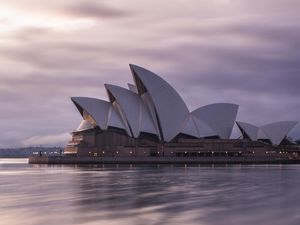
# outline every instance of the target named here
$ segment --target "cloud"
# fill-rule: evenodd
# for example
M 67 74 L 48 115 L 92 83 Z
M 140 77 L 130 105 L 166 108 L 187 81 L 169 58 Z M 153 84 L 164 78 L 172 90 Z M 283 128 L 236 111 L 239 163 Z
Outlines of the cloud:
M 22 141 L 22 144 L 26 146 L 36 146 L 40 145 L 53 146 L 60 146 L 65 144 L 70 138 L 71 137 L 69 133 L 61 133 L 63 134 L 59 134 L 40 136 L 34 136 Z
M 160 75 L 178 90 L 191 109 L 215 102 L 232 102 L 240 105 L 238 116 L 239 120 L 259 125 L 280 120 L 300 120 L 299 86 L 300 58 L 300 26 L 297 22 L 299 18 L 296 1 L 272 1 L 266 0 L 242 1 L 222 1 L 214 0 L 209 2 L 192 0 L 180 1 L 143 2 L 136 0 L 128 2 L 117 0 L 107 2 L 91 1 L 60 1 L 56 0 L 41 3 L 28 0 L 13 0 L 4 3 L 10 5 L 11 11 L 21 13 L 9 16 L 17 25 L 13 31 L 0 30 L 0 109 L 0 125 L 4 133 L 0 138 L 1 146 L 23 146 L 27 139 L 37 144 L 39 139 L 56 134 L 64 134 L 75 129 L 82 118 L 69 100 L 70 96 L 88 96 L 107 99 L 103 83 L 109 83 L 124 86 L 129 82 L 133 82 L 128 64 L 133 63 L 147 68 Z M 82 19 L 96 22 L 91 26 L 81 26 L 77 29 L 54 29 L 53 27 L 23 26 L 18 16 L 27 14 L 33 18 L 49 18 L 52 22 L 62 20 L 71 23 Z M 295 138 L 300 138 L 300 128 L 298 125 L 291 133 Z M 40 24 L 34 19 L 28 24 Z M 66 145 L 66 140 L 61 145 Z
M 132 13 L 131 12 L 123 10 L 118 9 L 114 7 L 98 2 L 86 1 L 81 2 L 77 3 L 65 8 L 66 13 L 76 17 L 92 18 L 101 19 L 110 19 L 123 18 L 130 15 Z

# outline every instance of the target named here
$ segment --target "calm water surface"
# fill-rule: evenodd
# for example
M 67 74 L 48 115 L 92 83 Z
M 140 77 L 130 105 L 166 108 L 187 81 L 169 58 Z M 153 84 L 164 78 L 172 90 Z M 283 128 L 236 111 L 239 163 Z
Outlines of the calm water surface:
M 185 225 L 193 224 L 202 225 L 255 225 L 300 225 L 300 165 L 259 165 L 205 166 L 148 165 L 138 166 L 123 165 L 107 166 L 63 166 L 29 165 L 25 159 L 0 159 L 0 225 L 75 225 L 79 224 L 90 225 L 102 224 L 115 225 L 127 224 L 134 225 L 178 224 Z

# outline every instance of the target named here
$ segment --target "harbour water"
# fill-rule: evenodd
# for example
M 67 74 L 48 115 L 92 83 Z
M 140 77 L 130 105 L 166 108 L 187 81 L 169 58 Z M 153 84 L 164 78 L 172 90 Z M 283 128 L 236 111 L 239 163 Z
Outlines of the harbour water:
M 122 224 L 139 225 L 181 224 L 188 225 L 222 225 L 226 224 L 237 225 L 300 225 L 300 165 L 138 165 L 79 165 L 34 165 L 28 164 L 26 159 L 0 159 L 0 225 L 7 225 L 82 225 L 118 225 Z

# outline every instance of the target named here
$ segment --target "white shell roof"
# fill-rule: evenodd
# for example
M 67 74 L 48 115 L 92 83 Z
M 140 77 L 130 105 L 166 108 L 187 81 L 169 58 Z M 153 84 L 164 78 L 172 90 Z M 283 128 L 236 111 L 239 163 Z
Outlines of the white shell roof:
M 216 104 L 212 104 L 201 107 L 193 111 L 192 114 L 200 120 L 204 121 L 220 138 L 224 139 L 228 139 L 230 136 L 233 128 L 237 113 L 238 109 L 238 105 L 229 103 L 214 103 Z
M 205 137 L 207 137 L 218 136 L 217 132 L 216 132 L 211 128 L 202 120 L 201 120 L 194 116 L 193 119 L 197 127 L 197 128 L 199 135 L 200 138 Z
M 258 127 L 248 123 L 242 122 L 238 122 L 238 121 L 236 122 L 239 128 L 240 129 L 244 131 L 251 140 L 256 141 L 258 138 L 258 132 L 259 128 Z
M 132 72 L 139 94 L 140 95 L 146 92 L 148 92 L 155 109 L 162 134 L 164 141 L 170 141 L 177 135 L 189 112 L 189 111 L 185 103 L 180 96 L 173 87 L 160 77 L 152 72 L 141 67 L 134 65 L 130 65 Z
M 97 124 L 102 130 L 106 130 L 108 126 L 111 126 L 116 127 L 121 129 L 125 129 L 124 125 L 118 115 L 113 106 L 109 102 L 102 100 L 94 98 L 82 97 L 72 97 L 71 99 L 78 109 L 82 116 L 83 116 L 85 110 L 94 120 L 95 120 Z
M 139 95 L 131 91 L 121 87 L 114 85 L 108 84 L 104 84 L 110 96 L 110 94 L 114 97 L 109 99 L 113 102 L 114 100 L 119 104 L 120 108 L 121 114 L 123 114 L 127 123 L 132 134 L 136 138 L 140 136 L 140 132 L 146 132 L 156 134 L 156 130 L 149 114 Z
M 179 133 L 185 134 L 195 137 L 199 138 L 199 133 L 195 123 L 194 119 L 193 119 L 191 114 L 189 114 L 186 119 L 184 123 L 182 128 L 181 128 Z
M 197 118 L 191 114 L 189 114 L 185 122 L 184 123 L 182 128 L 179 133 L 181 133 L 193 136 L 199 138 L 215 136 L 219 135 L 211 129 L 205 122 Z
M 138 94 L 138 91 L 136 86 L 132 84 L 129 83 L 127 84 L 129 89 L 130 90 L 135 93 Z
M 78 105 L 87 112 L 89 113 L 92 118 L 96 121 L 100 128 L 104 130 L 107 129 L 107 123 L 109 106 L 110 106 L 109 102 L 98 99 L 85 97 L 72 97 L 71 99 L 75 104 L 78 108 Z M 84 114 L 82 113 L 81 113 L 82 115 Z
M 257 135 L 257 139 L 269 139 L 267 135 L 265 134 L 263 130 L 259 128 L 258 131 Z
M 83 97 L 72 97 L 71 99 L 83 117 L 85 119 L 76 130 L 89 129 L 97 124 L 103 131 L 110 127 L 114 127 L 124 129 L 129 136 L 138 137 L 141 132 L 156 134 L 160 140 L 168 142 L 180 133 L 190 135 L 199 138 L 213 136 L 218 136 L 223 139 L 228 139 L 231 134 L 238 110 L 238 105 L 229 103 L 219 103 L 207 105 L 199 108 L 190 113 L 185 103 L 181 97 L 172 86 L 157 75 L 150 71 L 141 67 L 134 65 L 129 65 L 136 85 L 128 84 L 129 90 L 115 85 L 105 85 L 111 102 L 93 98 Z M 258 127 L 244 122 L 237 122 L 239 129 L 246 133 L 251 140 L 268 139 L 274 144 L 278 146 L 288 133 L 298 122 L 292 121 L 282 121 Z
M 153 118 L 152 118 L 150 113 L 145 102 L 144 102 L 142 98 L 140 98 L 141 102 L 141 108 L 140 126 L 140 132 L 150 133 L 153 134 L 157 135 L 160 140 L 160 138 L 159 132 L 155 125 Z
M 109 112 L 108 117 L 108 122 L 107 126 L 110 127 L 114 127 L 126 130 L 127 134 L 128 132 L 128 131 L 119 114 L 117 108 L 116 110 L 116 106 L 112 104 L 110 104 Z
M 290 131 L 297 123 L 296 121 L 279 121 L 281 122 L 277 122 L 264 125 L 265 126 L 258 127 L 254 125 L 242 122 L 237 122 L 239 128 L 245 132 L 249 137 L 252 140 L 264 139 L 268 139 L 270 140 L 272 144 L 279 145 L 282 141 L 287 135 Z
M 94 128 L 93 124 L 92 124 L 87 120 L 82 120 L 77 129 L 75 130 L 78 131 L 82 131 L 92 129 Z
M 159 140 L 162 140 L 159 129 L 158 121 L 154 105 L 152 102 L 151 98 L 148 92 L 147 92 L 140 95 L 141 101 L 142 99 L 143 104 L 148 112 L 149 112 L 151 121 L 152 121 L 152 124 L 154 124 L 155 129 L 158 136 Z
M 265 125 L 259 128 L 266 134 L 266 135 L 271 141 L 273 144 L 278 145 L 280 144 L 282 140 L 286 137 L 290 130 L 294 128 L 294 126 L 298 123 L 295 121 L 280 121 L 282 122 L 277 122 Z

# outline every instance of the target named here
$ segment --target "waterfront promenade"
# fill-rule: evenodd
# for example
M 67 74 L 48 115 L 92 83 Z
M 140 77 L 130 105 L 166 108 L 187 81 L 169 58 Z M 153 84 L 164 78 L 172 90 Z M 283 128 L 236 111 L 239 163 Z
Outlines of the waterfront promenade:
M 35 155 L 29 157 L 29 163 L 36 164 L 191 164 L 189 163 L 196 164 L 300 164 L 300 158 L 280 157 L 249 156 L 231 157 L 133 157 L 87 157 L 65 156 L 39 156 Z

